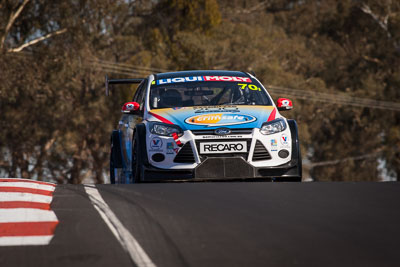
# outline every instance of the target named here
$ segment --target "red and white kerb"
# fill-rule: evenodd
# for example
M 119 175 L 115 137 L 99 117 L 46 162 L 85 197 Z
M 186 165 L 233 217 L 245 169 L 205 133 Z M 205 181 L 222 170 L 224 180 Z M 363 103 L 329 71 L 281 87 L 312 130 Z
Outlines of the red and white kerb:
M 0 178 L 0 246 L 42 245 L 48 245 L 54 235 L 55 228 L 59 222 L 55 214 L 51 209 L 50 206 L 55 188 L 55 184 L 29 180 L 30 179 L 4 179 Z

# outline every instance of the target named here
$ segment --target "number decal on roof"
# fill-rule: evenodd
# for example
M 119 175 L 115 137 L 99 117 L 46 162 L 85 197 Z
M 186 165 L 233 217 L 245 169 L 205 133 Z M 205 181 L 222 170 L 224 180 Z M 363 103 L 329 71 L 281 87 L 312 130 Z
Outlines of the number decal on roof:
M 249 84 L 245 84 L 239 83 L 238 85 L 240 86 L 242 90 L 246 89 L 246 87 L 253 91 L 261 91 L 261 89 L 255 85 L 251 84 L 247 85 Z

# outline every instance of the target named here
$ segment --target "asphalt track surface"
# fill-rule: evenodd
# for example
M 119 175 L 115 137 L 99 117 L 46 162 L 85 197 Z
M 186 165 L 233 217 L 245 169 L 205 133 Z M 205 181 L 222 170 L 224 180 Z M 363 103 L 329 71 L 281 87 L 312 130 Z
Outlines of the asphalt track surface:
M 213 182 L 209 183 L 174 183 L 123 185 L 98 185 L 97 189 L 106 202 L 122 223 L 137 240 L 156 266 L 400 266 L 400 183 L 279 183 L 257 182 Z M 93 206 L 82 185 L 57 185 L 52 206 L 60 222 L 49 246 L 0 247 L 0 266 L 134 266 L 131 260 Z

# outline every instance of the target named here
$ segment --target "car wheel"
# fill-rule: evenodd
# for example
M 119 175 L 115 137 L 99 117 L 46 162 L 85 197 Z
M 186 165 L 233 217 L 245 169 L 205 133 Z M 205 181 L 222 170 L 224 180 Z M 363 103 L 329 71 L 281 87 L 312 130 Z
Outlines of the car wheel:
M 124 170 L 122 162 L 121 144 L 120 141 L 120 134 L 118 130 L 114 130 L 112 133 L 111 137 L 111 141 L 110 162 L 110 183 L 117 183 L 117 184 L 121 183 L 125 183 L 124 175 Z
M 139 183 L 142 181 L 143 175 L 143 159 L 141 155 L 141 149 L 142 149 L 141 145 L 139 141 L 140 140 L 137 132 L 136 131 L 133 142 L 132 161 L 132 182 L 135 183 Z

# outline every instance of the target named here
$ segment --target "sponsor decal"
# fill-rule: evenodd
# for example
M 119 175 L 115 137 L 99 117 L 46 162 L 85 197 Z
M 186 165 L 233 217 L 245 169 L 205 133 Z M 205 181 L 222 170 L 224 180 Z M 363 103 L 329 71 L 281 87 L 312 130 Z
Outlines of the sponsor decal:
M 278 150 L 277 145 L 278 147 L 278 143 L 276 139 L 271 139 L 271 151 L 277 151 Z
M 240 112 L 239 108 L 236 106 L 204 106 L 202 107 L 194 107 L 193 109 L 195 113 L 204 113 L 221 112 Z
M 288 140 L 289 140 L 287 135 L 286 134 L 282 134 L 281 137 L 280 142 L 281 140 L 281 144 L 285 146 L 289 144 Z
M 200 139 L 229 139 L 227 138 L 232 139 L 236 139 L 245 138 L 245 136 L 241 135 L 224 135 L 226 136 L 222 135 L 202 135 L 204 136 L 199 136 Z
M 220 128 L 218 129 L 217 129 L 213 132 L 217 135 L 227 135 L 231 133 L 232 131 L 230 129 L 226 128 Z
M 167 149 L 173 149 L 174 147 L 173 143 L 172 142 L 168 142 L 167 145 Z
M 290 103 L 291 102 L 287 99 L 283 99 L 285 100 L 282 100 L 281 104 L 282 102 L 282 106 L 288 106 Z
M 134 105 L 132 103 L 128 103 L 126 106 L 126 110 L 133 110 L 134 109 Z
M 124 104 L 122 108 L 122 112 L 126 113 L 130 113 L 130 111 L 131 111 L 139 109 L 140 105 L 138 103 L 134 102 L 128 102 Z
M 248 77 L 244 77 L 224 76 L 190 76 L 188 77 L 178 77 L 174 78 L 160 79 L 156 81 L 156 84 L 159 85 L 174 83 L 190 82 L 207 81 L 221 81 L 238 82 L 242 82 L 251 83 L 252 82 L 250 78 Z
M 160 79 L 156 81 L 157 83 L 157 85 L 167 84 L 174 83 L 191 82 L 201 81 L 205 81 L 204 80 L 202 76 L 192 76 L 188 77 L 180 77 L 174 78 Z
M 161 139 L 157 137 L 153 138 L 150 142 L 150 146 L 151 150 L 158 151 L 160 151 L 162 148 L 163 143 Z
M 222 81 L 239 82 L 246 82 L 251 83 L 251 79 L 247 77 L 242 77 L 224 76 L 205 76 L 203 77 L 205 81 Z
M 279 98 L 277 102 L 277 106 L 280 108 L 282 108 L 291 109 L 293 106 L 292 101 L 288 99 L 284 98 Z
M 214 113 L 210 114 L 198 115 L 190 117 L 185 120 L 185 123 L 195 125 L 219 126 L 228 125 L 233 125 L 249 123 L 255 121 L 256 119 L 254 116 L 241 114 L 234 114 L 234 115 L 219 113 Z
M 174 147 L 174 143 L 172 142 L 167 142 L 166 147 L 167 145 L 167 153 L 165 154 L 175 154 Z
M 200 143 L 200 153 L 205 153 L 203 154 L 211 153 L 215 154 L 220 153 L 240 153 L 247 152 L 247 150 L 246 141 L 241 141 L 239 142 L 218 142 Z

